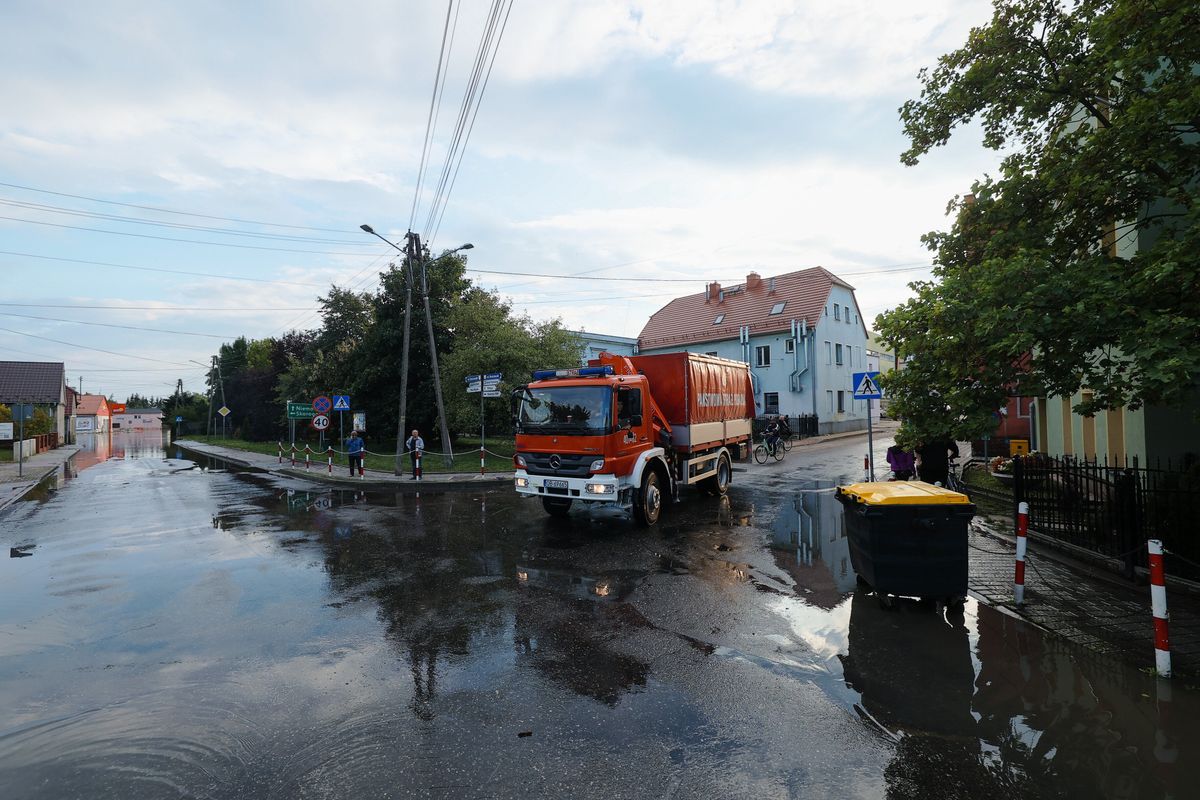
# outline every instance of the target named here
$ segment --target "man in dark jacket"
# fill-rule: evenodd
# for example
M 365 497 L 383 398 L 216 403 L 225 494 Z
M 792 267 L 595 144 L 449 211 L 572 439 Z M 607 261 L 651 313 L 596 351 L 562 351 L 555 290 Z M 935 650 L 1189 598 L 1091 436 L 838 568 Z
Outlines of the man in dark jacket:
M 345 443 L 348 456 L 350 474 L 351 478 L 355 475 L 356 467 L 361 477 L 363 470 L 363 459 L 365 448 L 364 440 L 360 436 L 358 430 L 353 430 L 351 436 Z
M 930 483 L 938 483 L 944 486 L 948 478 L 950 457 L 958 458 L 959 454 L 958 446 L 953 440 L 946 438 L 933 440 L 922 444 L 915 450 L 919 459 L 917 469 L 920 480 Z
M 419 479 L 417 463 L 426 445 L 415 428 L 405 443 L 405 450 L 409 452 L 412 469 L 412 480 Z

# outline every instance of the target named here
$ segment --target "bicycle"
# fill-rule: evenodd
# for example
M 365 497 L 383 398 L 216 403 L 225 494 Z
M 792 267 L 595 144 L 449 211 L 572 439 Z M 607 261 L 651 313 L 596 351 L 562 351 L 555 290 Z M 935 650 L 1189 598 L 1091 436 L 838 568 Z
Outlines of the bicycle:
M 770 447 L 766 442 L 759 442 L 755 447 L 753 451 L 754 458 L 757 463 L 762 464 L 766 463 L 768 457 L 773 456 L 776 461 L 780 461 L 784 458 L 785 449 L 782 445 L 782 439 L 776 442 L 774 447 Z
M 969 493 L 958 472 L 958 464 L 956 460 L 951 458 L 948 463 L 948 468 L 946 484 L 944 488 L 956 492 L 969 496 Z

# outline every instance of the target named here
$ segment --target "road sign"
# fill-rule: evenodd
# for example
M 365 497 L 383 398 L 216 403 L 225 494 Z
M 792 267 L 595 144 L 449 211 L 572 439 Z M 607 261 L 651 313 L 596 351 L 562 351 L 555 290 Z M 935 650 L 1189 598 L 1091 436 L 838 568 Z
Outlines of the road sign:
M 332 400 L 327 396 L 322 395 L 315 398 L 312 402 L 312 407 L 318 415 L 323 415 L 329 412 L 332 407 Z
M 353 412 L 353 427 L 360 432 L 365 432 L 366 428 L 366 412 Z
M 14 425 L 10 421 L 5 423 L 0 423 L 0 440 L 12 440 L 14 437 Z
M 292 420 L 297 419 L 310 419 L 314 417 L 316 413 L 311 404 L 300 402 L 287 402 L 287 417 Z
M 185 419 L 181 416 L 176 416 L 175 418 L 175 422 L 178 423 L 182 422 Z
M 502 378 L 502 373 L 489 373 L 484 376 L 484 382 L 499 382 Z
M 852 379 L 853 391 L 853 398 L 857 400 L 882 399 L 882 392 L 878 384 L 880 372 L 867 372 L 853 373 Z
M 481 377 L 480 375 L 469 375 L 464 378 L 466 383 L 471 383 L 475 382 L 476 383 L 480 381 Z
M 228 416 L 232 410 L 225 406 L 223 406 L 217 410 L 217 413 L 224 417 Z
M 478 383 L 468 384 L 466 391 L 469 393 L 477 393 L 481 391 L 481 384 Z
M 328 429 L 330 423 L 330 419 L 327 415 L 319 414 L 312 418 L 311 423 L 312 427 L 322 431 Z
M 482 392 L 484 398 L 493 397 L 500 397 L 502 393 L 497 390 L 486 390 Z
M 499 380 L 495 380 L 488 378 L 484 378 L 483 385 L 488 388 L 496 388 L 499 384 Z
M 350 396 L 346 395 L 334 395 L 332 410 L 337 411 L 351 411 Z

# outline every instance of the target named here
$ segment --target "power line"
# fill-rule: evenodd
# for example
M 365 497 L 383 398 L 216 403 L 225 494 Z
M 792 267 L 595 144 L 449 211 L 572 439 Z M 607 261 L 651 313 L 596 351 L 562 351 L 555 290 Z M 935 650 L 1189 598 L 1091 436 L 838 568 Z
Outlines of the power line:
M 253 278 L 244 276 L 217 274 L 202 272 L 152 267 L 139 266 L 99 261 L 47 256 L 21 252 L 0 250 L 0 255 L 5 255 L 80 264 L 171 274 L 244 281 L 269 284 L 324 288 L 325 284 L 275 280 Z
M 34 211 L 40 211 L 123 223 L 147 225 L 173 229 L 186 230 L 287 242 L 305 242 L 359 246 L 369 246 L 370 243 L 359 240 L 347 240 L 245 231 L 240 231 L 209 226 L 148 220 L 134 217 L 73 209 L 65 207 L 19 201 L 0 198 L 0 205 L 4 205 Z
M 424 175 L 426 161 L 429 151 L 431 139 L 435 127 L 434 118 L 435 107 L 439 92 L 444 86 L 444 81 L 440 82 L 443 63 L 448 55 L 446 45 L 451 13 L 455 0 L 449 0 L 446 15 L 435 76 L 421 158 L 420 160 L 410 217 L 409 227 L 410 231 L 415 221 L 417 207 Z M 455 29 L 457 26 L 457 15 L 455 15 Z M 448 75 L 448 62 L 446 71 Z
M 170 214 L 222 221 L 282 228 L 337 233 L 346 233 L 346 230 L 268 222 L 182 211 L 160 207 L 115 201 L 80 195 L 54 191 L 10 183 L 0 182 L 0 186 L 10 188 L 50 195 L 106 204 Z
M 68 346 L 123 357 L 177 366 L 189 367 L 192 365 L 179 362 L 172 362 L 167 360 L 129 354 L 97 348 L 16 330 L 0 327 L 0 331 Z
M 73 230 L 147 239 L 233 248 L 278 252 L 333 255 L 362 256 L 361 252 L 355 253 L 288 248 L 281 248 L 223 242 L 215 242 L 160 236 L 123 231 L 117 231 L 56 223 L 0 215 L 0 219 L 25 223 Z
M 248 313 L 310 311 L 319 310 L 311 307 L 210 307 L 184 306 L 125 306 L 70 304 L 10 303 L 0 302 L 0 307 L 52 308 L 127 311 L 161 311 L 184 312 L 244 312 Z
M 235 339 L 238 337 L 206 333 L 182 331 L 97 322 L 73 320 L 51 317 L 21 314 L 6 312 L 0 312 L 0 316 L 39 320 L 93 326 L 131 330 L 193 336 L 222 339 Z

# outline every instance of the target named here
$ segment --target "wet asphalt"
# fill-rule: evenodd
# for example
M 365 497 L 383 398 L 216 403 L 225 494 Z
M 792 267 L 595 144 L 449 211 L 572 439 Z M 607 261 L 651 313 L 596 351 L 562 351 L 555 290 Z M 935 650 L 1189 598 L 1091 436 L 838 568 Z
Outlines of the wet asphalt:
M 832 442 L 792 451 L 811 483 L 782 475 L 735 483 L 726 499 L 687 495 L 649 532 L 618 512 L 575 513 L 563 522 L 507 491 L 383 494 L 336 490 L 190 460 L 149 438 L 124 435 L 85 450 L 56 482 L 0 518 L 0 598 L 0 798 L 314 797 L 838 798 L 1187 797 L 1196 787 L 1197 701 L 1195 688 L 1164 684 L 969 598 L 962 612 L 909 600 L 889 609 L 857 587 L 831 483 L 860 478 L 862 443 Z

